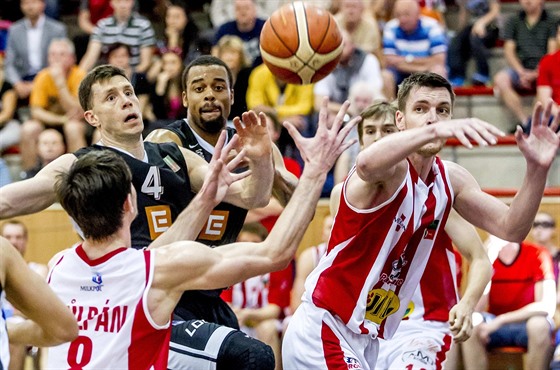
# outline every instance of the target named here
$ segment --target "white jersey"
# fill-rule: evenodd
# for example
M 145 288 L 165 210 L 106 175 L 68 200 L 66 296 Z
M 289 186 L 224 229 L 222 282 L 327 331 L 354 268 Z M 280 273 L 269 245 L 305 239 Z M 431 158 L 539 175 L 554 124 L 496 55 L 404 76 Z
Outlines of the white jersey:
M 89 260 L 81 244 L 62 255 L 50 272 L 48 279 L 49 284 L 58 296 L 72 311 L 76 317 L 79 327 L 79 337 L 72 342 L 50 348 L 48 359 L 48 368 L 57 369 L 69 368 L 92 369 L 166 369 L 170 334 L 169 323 L 163 326 L 157 325 L 150 316 L 147 305 L 147 294 L 151 286 L 154 268 L 153 255 L 151 251 L 122 248 L 111 252 L 96 260 Z
M 382 204 L 370 209 L 357 209 L 348 203 L 346 197 L 346 181 L 343 186 L 339 209 L 335 218 L 329 241 L 327 253 L 320 261 L 318 266 L 310 275 L 306 281 L 303 300 L 328 311 L 339 318 L 354 333 L 389 338 L 394 334 L 406 311 L 408 303 L 422 276 L 437 234 L 446 222 L 453 200 L 453 194 L 444 163 L 437 156 L 433 162 L 431 172 L 424 183 L 410 164 L 405 178 L 393 196 Z M 347 178 L 354 172 L 354 167 Z

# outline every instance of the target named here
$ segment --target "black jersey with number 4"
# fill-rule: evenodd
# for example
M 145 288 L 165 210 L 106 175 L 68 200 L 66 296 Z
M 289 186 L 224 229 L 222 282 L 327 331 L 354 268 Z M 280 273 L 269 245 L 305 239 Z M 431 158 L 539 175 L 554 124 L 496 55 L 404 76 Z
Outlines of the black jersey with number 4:
M 182 153 L 176 143 L 164 143 L 160 144 L 145 142 L 144 146 L 148 159 L 147 163 L 119 150 L 108 147 L 95 145 L 79 150 L 73 154 L 79 157 L 93 150 L 109 149 L 120 155 L 128 165 L 132 173 L 134 187 L 137 193 L 138 215 L 131 225 L 132 247 L 139 249 L 146 247 L 161 234 L 168 229 L 179 214 L 190 202 L 194 196 L 190 186 L 187 167 Z

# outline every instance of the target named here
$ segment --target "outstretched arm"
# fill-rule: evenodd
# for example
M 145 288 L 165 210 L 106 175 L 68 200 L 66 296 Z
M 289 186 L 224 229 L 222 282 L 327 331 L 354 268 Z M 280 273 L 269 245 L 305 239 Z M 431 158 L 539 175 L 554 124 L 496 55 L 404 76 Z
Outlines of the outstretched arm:
M 428 143 L 445 140 L 454 137 L 470 150 L 473 146 L 469 140 L 473 140 L 481 146 L 497 144 L 496 136 L 504 136 L 503 132 L 487 122 L 474 118 L 441 121 L 420 127 L 408 129 L 390 135 L 372 144 L 360 152 L 357 158 L 357 172 L 360 178 L 371 183 L 382 182 L 393 176 L 398 167 L 402 168 L 406 166 L 405 159 Z M 397 122 L 400 116 L 402 121 L 402 113 L 397 111 Z
M 464 341 L 469 338 L 472 333 L 472 314 L 485 289 L 491 278 L 492 267 L 482 242 L 474 227 L 467 222 L 454 211 L 452 211 L 445 227 L 445 231 L 450 237 L 462 256 L 466 258 L 469 262 L 468 283 L 464 294 L 460 301 L 450 310 L 449 317 L 450 328 L 454 335 L 455 342 L 459 343 Z
M 65 154 L 49 164 L 44 168 L 34 177 L 23 181 L 12 183 L 0 188 L 0 219 L 5 219 L 17 216 L 38 212 L 53 204 L 56 200 L 54 189 L 55 179 L 59 172 L 63 172 L 68 170 L 77 158 L 72 154 Z
M 9 323 L 8 328 L 10 343 L 40 346 L 54 346 L 75 339 L 78 335 L 78 326 L 76 320 L 70 310 L 63 304 L 40 276 L 30 271 L 23 259 L 12 245 L 5 239 L 0 237 L 0 271 L 2 275 L 2 285 L 5 289 L 7 298 L 19 311 L 29 319 L 16 324 Z

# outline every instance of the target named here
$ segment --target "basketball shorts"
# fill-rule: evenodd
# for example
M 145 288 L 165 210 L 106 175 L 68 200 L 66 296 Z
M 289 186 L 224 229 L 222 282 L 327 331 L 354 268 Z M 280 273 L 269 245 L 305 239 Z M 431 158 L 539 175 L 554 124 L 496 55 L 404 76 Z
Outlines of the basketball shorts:
M 379 354 L 375 370 L 400 369 L 418 370 L 421 369 L 429 370 L 442 369 L 442 365 L 450 348 L 452 341 L 452 336 L 448 323 L 436 321 L 412 320 L 403 320 L 393 337 L 389 340 L 379 339 Z
M 236 369 L 259 370 L 274 370 L 275 362 L 274 355 L 271 347 L 247 335 L 239 330 L 201 320 L 182 320 L 179 316 L 174 316 L 169 353 L 168 370 L 232 370 Z
M 378 341 L 369 335 L 359 334 L 353 332 L 337 318 L 332 316 L 328 311 L 318 308 L 304 301 L 298 308 L 291 319 L 283 339 L 282 352 L 283 365 L 285 369 L 320 369 L 337 370 L 360 369 L 367 370 L 374 369 L 378 350 Z

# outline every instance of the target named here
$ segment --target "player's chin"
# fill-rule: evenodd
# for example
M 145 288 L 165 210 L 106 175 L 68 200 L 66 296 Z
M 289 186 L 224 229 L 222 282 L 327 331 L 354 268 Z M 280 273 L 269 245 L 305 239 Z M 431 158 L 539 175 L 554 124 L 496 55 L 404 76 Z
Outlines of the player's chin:
M 210 119 L 202 121 L 205 129 L 208 132 L 213 133 L 217 133 L 219 132 L 226 127 L 226 119 L 221 116 Z
M 425 157 L 429 157 L 438 154 L 442 149 L 444 145 L 445 141 L 443 140 L 436 140 L 422 146 L 417 152 L 419 154 Z

